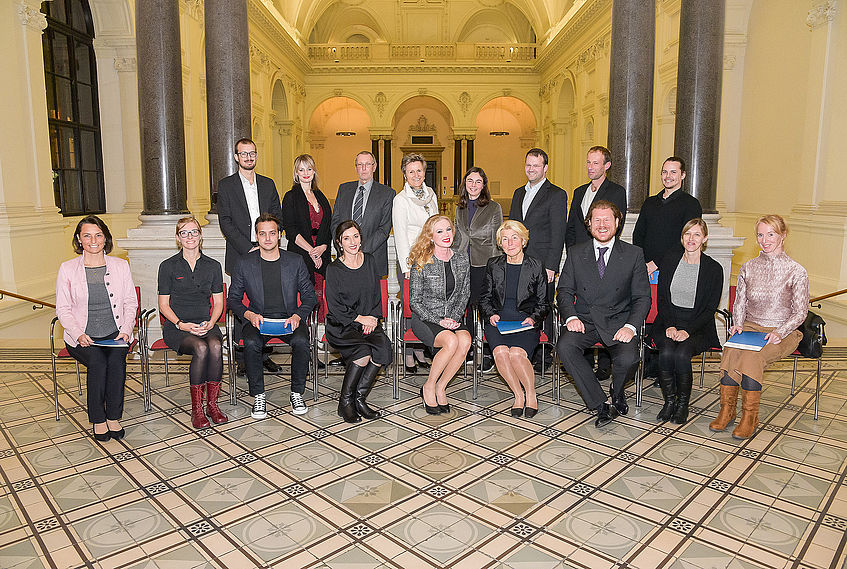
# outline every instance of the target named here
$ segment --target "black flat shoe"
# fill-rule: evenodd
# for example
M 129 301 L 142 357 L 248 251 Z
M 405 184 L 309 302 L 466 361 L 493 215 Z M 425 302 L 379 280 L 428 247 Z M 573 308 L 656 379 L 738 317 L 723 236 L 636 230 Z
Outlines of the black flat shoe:
M 525 407 L 524 412 L 526 418 L 530 419 L 532 418 L 537 414 L 538 410 L 537 408 L 527 407 Z
M 111 439 L 118 440 L 124 438 L 125 434 L 125 430 L 126 429 L 122 428 L 118 431 L 114 431 L 108 430 L 108 434 Z
M 522 416 L 524 412 L 524 408 L 522 407 L 512 407 L 510 411 L 512 417 L 513 417 L 517 418 Z
M 93 438 L 96 440 L 100 442 L 105 442 L 110 440 L 110 432 L 108 431 L 104 433 L 95 433 L 92 426 L 92 430 Z
M 415 375 L 417 372 L 417 365 L 411 365 L 413 366 L 405 365 L 405 370 L 406 374 L 411 375 Z
M 423 393 L 423 386 L 420 390 L 420 395 L 423 401 L 423 403 L 426 413 L 432 415 L 437 415 L 441 413 L 440 406 L 436 405 L 437 406 L 430 406 L 426 404 Z

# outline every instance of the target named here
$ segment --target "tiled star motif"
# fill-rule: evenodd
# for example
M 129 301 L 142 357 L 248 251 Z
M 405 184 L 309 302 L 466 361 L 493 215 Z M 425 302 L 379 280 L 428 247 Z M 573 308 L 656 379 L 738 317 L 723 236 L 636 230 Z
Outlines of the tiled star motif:
M 393 479 L 372 471 L 366 471 L 326 487 L 323 492 L 334 500 L 344 505 L 359 516 L 365 516 L 403 499 L 415 493 L 415 490 Z

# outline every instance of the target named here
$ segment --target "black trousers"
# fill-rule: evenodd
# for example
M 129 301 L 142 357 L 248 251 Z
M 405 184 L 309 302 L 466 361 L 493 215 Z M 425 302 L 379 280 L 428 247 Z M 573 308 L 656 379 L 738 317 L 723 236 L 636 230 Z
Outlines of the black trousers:
M 244 360 L 250 395 L 254 396 L 265 392 L 262 359 L 262 351 L 268 340 L 275 337 L 281 339 L 290 346 L 292 351 L 291 368 L 291 391 L 302 394 L 304 393 L 310 355 L 309 335 L 306 323 L 302 321 L 292 334 L 276 336 L 270 336 L 262 335 L 249 321 L 242 327 L 242 338 L 244 342 Z
M 585 349 L 601 341 L 599 334 L 593 326 L 586 325 L 585 333 L 572 332 L 563 328 L 562 333 L 557 345 L 557 350 L 567 372 L 572 376 L 579 391 L 589 409 L 595 409 L 607 400 L 606 394 L 584 356 Z M 612 387 L 615 394 L 621 394 L 626 382 L 634 376 L 638 362 L 638 337 L 636 336 L 628 343 L 619 342 L 606 346 L 612 358 L 613 381 Z
M 96 346 L 83 347 L 66 345 L 68 351 L 71 356 L 86 367 L 87 405 L 89 421 L 93 423 L 102 423 L 108 420 L 121 420 L 123 410 L 126 373 L 126 359 L 128 352 L 128 348 L 116 348 Z M 117 336 L 116 332 L 107 339 L 112 339 Z

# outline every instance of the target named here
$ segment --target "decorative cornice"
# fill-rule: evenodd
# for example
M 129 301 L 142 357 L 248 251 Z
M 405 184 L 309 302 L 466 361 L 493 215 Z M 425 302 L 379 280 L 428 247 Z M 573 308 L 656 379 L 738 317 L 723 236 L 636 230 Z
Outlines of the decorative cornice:
M 435 65 L 421 64 L 413 62 L 406 64 L 392 62 L 384 65 L 376 64 L 366 65 L 362 64 L 354 65 L 340 64 L 311 66 L 311 74 L 320 75 L 334 75 L 348 73 L 357 75 L 368 74 L 436 73 L 460 74 L 465 73 L 506 74 L 536 74 L 534 66 L 530 65 L 523 66 L 503 65 L 499 63 L 487 64 L 473 64 L 463 63 L 455 65 L 446 65 L 442 63 Z
M 580 11 L 569 20 L 565 25 L 546 46 L 539 47 L 535 68 L 539 70 L 547 69 L 553 65 L 556 59 L 566 50 L 571 48 L 579 37 L 591 26 L 597 25 L 598 20 L 611 20 L 611 8 L 612 0 L 586 0 Z
M 255 43 L 250 43 L 249 50 L 251 68 L 257 72 L 269 71 L 271 67 L 271 57 L 266 53 Z
M 596 40 L 581 53 L 576 60 L 576 64 L 577 70 L 581 70 L 586 67 L 591 66 L 601 57 L 607 54 L 610 43 L 610 38 L 602 37 Z
M 137 72 L 137 61 L 135 57 L 114 57 L 113 60 L 114 69 L 119 72 Z
M 549 101 L 552 94 L 558 84 L 559 76 L 556 76 L 543 84 L 539 89 L 539 98 L 544 101 Z
M 21 24 L 37 32 L 42 32 L 47 26 L 46 16 L 37 9 L 29 5 L 23 1 L 20 1 L 17 7 L 17 11 Z
M 812 6 L 808 12 L 805 22 L 810 29 L 813 30 L 834 20 L 836 12 L 837 0 L 813 0 Z
M 299 37 L 295 37 L 297 32 L 287 27 L 268 11 L 262 0 L 247 0 L 248 21 L 266 33 L 267 37 L 274 39 L 274 45 L 291 64 L 292 68 L 309 70 L 311 66 Z

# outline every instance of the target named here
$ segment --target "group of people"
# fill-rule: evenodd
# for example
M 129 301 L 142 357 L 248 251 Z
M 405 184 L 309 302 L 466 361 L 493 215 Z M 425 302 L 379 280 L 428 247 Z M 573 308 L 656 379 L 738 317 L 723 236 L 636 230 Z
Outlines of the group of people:
M 401 291 L 408 286 L 414 335 L 430 350 L 431 362 L 417 349 L 403 355 L 407 371 L 429 369 L 419 395 L 428 414 L 450 413 L 447 386 L 464 364 L 477 330 L 470 315 L 480 314 L 485 343 L 500 375 L 514 394 L 511 416 L 532 418 L 539 410 L 532 359 L 538 358 L 541 329 L 551 335 L 553 298 L 563 323 L 556 350 L 599 427 L 628 412 L 625 390 L 639 363 L 638 336 L 651 305 L 649 277 L 658 270 L 657 317 L 650 336 L 659 351 L 659 382 L 664 401 L 658 421 L 686 422 L 692 385 L 691 357 L 719 344 L 714 321 L 724 281 L 722 266 L 704 253 L 709 233 L 698 200 L 680 189 L 685 176 L 684 160 L 671 156 L 662 166 L 663 191 L 647 199 L 636 224 L 632 245 L 620 239 L 626 208 L 626 190 L 606 178 L 612 157 L 605 147 L 593 146 L 586 157 L 589 182 L 575 190 L 569 213 L 566 192 L 547 180 L 548 156 L 542 149 L 530 149 L 525 158 L 526 184 L 515 191 L 507 221 L 491 196 L 485 171 L 474 166 L 465 173 L 454 220 L 440 214 L 436 192 L 426 184 L 427 162 L 420 154 L 407 154 L 401 162 L 405 187 L 399 193 L 373 179 L 378 164 L 372 152 L 360 152 L 354 160 L 358 180 L 340 185 L 334 211 L 320 189 L 315 162 L 307 153 L 295 158 L 292 188 L 280 200 L 273 181 L 255 172 L 258 151 L 250 139 L 241 139 L 234 148 L 238 171 L 218 183 L 217 208 L 226 244 L 225 268 L 231 279 L 226 302 L 239 321 L 234 334 L 243 342 L 243 363 L 256 420 L 268 416 L 263 372 L 279 369 L 264 353 L 269 338 L 278 337 L 291 346 L 291 405 L 294 415 L 308 412 L 303 398 L 311 348 L 306 321 L 317 307 L 330 345 L 339 352 L 345 367 L 337 414 L 350 423 L 381 416 L 365 401 L 381 370 L 393 362 L 393 349 L 384 329 L 380 281 L 388 275 L 388 237 L 393 227 Z M 128 262 L 107 255 L 113 247 L 110 231 L 98 216 L 87 216 L 78 223 L 72 242 L 79 257 L 61 264 L 57 284 L 57 309 L 69 353 L 87 367 L 88 411 L 95 440 L 120 439 L 126 358 L 138 304 Z M 721 364 L 721 412 L 709 428 L 722 431 L 735 420 L 738 392 L 742 392 L 742 418 L 732 435 L 744 439 L 755 432 L 764 367 L 796 349 L 809 298 L 807 272 L 784 253 L 785 221 L 771 214 L 755 224 L 761 254 L 740 268 L 732 331 L 751 330 L 766 332 L 768 344 L 760 353 L 725 348 Z M 180 251 L 159 265 L 158 300 L 164 342 L 177 353 L 193 355 L 189 369 L 193 427 L 202 428 L 228 420 L 217 404 L 222 374 L 222 337 L 217 325 L 224 306 L 223 272 L 219 263 L 202 252 L 202 226 L 190 215 L 177 221 L 175 235 Z M 612 376 L 608 399 L 600 381 Z M 288 241 L 287 252 L 279 248 L 283 231 Z M 566 243 L 567 256 L 556 281 Z M 595 370 L 594 351 L 600 351 Z

